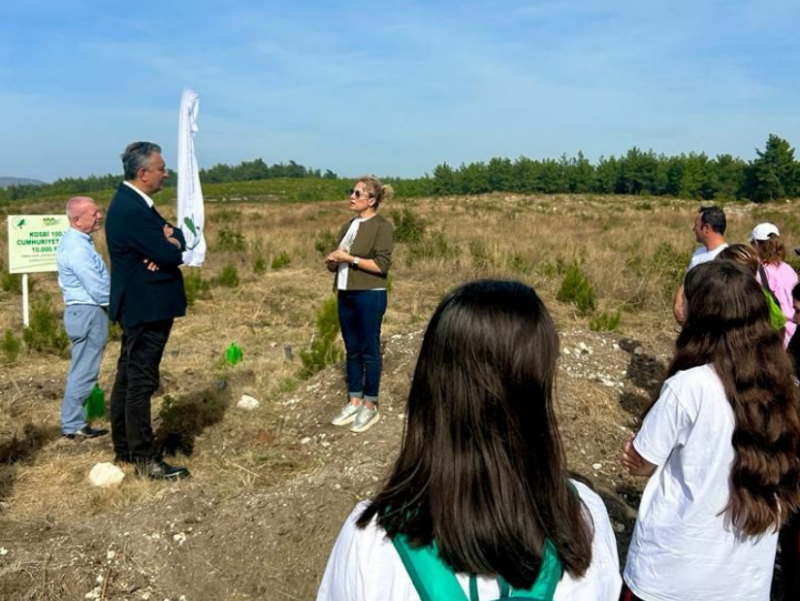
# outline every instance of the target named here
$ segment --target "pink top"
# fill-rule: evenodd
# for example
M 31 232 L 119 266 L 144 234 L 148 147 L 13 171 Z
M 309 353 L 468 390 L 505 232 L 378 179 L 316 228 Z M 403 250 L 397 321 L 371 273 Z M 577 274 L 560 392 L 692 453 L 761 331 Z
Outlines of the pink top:
M 764 264 L 764 269 L 767 275 L 769 287 L 778 300 L 781 309 L 787 320 L 785 330 L 784 347 L 786 347 L 795 331 L 796 325 L 792 320 L 794 314 L 793 303 L 792 290 L 798 282 L 798 276 L 792 267 L 783 261 L 777 264 Z M 757 274 L 757 278 L 762 285 L 760 274 Z

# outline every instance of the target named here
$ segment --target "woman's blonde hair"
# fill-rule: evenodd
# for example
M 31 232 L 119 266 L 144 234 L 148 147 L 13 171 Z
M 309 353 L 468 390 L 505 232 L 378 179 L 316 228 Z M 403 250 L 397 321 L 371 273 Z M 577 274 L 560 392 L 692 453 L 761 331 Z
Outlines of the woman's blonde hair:
M 363 183 L 368 196 L 375 200 L 374 207 L 376 210 L 382 201 L 390 199 L 394 193 L 393 188 L 389 185 L 382 185 L 380 181 L 374 176 L 363 176 L 357 180 L 357 183 Z

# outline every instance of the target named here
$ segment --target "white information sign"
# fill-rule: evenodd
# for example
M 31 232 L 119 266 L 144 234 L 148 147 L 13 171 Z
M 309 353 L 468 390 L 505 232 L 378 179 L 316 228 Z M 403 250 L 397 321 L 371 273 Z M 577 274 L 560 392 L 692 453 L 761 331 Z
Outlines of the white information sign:
M 67 216 L 63 215 L 11 215 L 7 217 L 8 229 L 8 260 L 10 273 L 28 273 L 56 271 L 56 251 L 61 237 L 68 228 L 69 224 Z

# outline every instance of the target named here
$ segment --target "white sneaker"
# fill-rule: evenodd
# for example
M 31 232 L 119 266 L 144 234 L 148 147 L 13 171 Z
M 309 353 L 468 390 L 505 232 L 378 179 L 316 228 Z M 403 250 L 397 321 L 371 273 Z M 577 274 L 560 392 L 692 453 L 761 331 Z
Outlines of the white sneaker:
M 359 411 L 364 403 L 354 404 L 348 402 L 340 412 L 332 419 L 331 424 L 335 426 L 341 426 L 346 425 L 354 421 Z
M 380 420 L 380 414 L 376 405 L 373 409 L 366 408 L 366 405 L 362 405 L 356 415 L 353 425 L 350 429 L 351 432 L 360 433 L 365 431 Z

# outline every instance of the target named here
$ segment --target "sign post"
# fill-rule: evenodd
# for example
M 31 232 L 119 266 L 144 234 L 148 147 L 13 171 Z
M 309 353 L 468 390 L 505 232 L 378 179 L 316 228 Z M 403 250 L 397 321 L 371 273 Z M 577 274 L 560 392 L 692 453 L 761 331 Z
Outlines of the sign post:
M 48 272 L 57 270 L 56 259 L 57 248 L 61 237 L 69 226 L 68 218 L 64 215 L 11 215 L 7 217 L 9 273 L 22 275 L 23 326 L 28 328 L 29 318 L 28 274 L 36 272 Z

